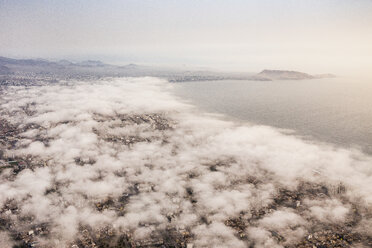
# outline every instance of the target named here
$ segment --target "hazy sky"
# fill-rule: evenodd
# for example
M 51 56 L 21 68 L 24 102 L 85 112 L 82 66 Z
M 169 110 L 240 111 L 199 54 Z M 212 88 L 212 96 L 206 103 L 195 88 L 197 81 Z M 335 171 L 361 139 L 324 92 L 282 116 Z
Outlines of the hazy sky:
M 47 1 L 35 0 L 0 0 L 0 55 L 15 57 L 31 57 L 79 59 L 101 59 L 107 62 L 124 63 L 133 62 L 137 63 L 202 66 L 250 71 L 256 71 L 264 68 L 293 69 L 316 73 L 372 70 L 372 0 L 315 0 L 303 1 L 259 0 L 255 1 L 241 0 L 142 0 L 104 0 L 51 0 Z

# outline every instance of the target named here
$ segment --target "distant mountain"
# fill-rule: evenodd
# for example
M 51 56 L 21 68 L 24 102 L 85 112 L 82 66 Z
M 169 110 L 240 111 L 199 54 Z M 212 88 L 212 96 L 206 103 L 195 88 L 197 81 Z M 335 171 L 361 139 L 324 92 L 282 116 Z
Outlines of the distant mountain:
M 100 61 L 92 60 L 83 61 L 78 63 L 74 63 L 67 60 L 60 60 L 57 62 L 50 61 L 42 59 L 15 59 L 3 57 L 0 57 L 0 65 L 15 66 L 73 66 L 94 67 L 102 67 L 107 65 Z
M 133 64 L 123 65 L 125 66 L 120 66 L 121 69 L 138 69 L 140 66 L 136 64 L 131 63 Z
M 69 66 L 75 64 L 71 62 L 72 61 L 64 60 L 59 60 L 57 63 L 60 65 L 65 66 Z
M 85 61 L 75 64 L 79 66 L 94 67 L 102 67 L 106 65 L 106 64 L 103 63 L 103 62 L 96 60 L 89 60 Z
M 43 59 L 15 59 L 3 57 L 0 57 L 0 65 L 15 65 L 30 66 L 45 65 L 49 65 L 53 63 Z
M 278 70 L 269 70 L 265 69 L 256 75 L 258 77 L 273 80 L 296 80 L 307 79 L 311 79 L 315 78 L 315 77 L 309 74 L 301 72 L 296 71 Z

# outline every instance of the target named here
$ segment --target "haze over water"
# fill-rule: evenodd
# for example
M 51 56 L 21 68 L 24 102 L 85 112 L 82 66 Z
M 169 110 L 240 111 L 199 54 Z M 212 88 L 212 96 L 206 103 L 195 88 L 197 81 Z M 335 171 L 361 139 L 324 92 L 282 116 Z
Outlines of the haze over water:
M 267 82 L 257 81 L 219 81 L 191 82 L 175 84 L 174 89 L 176 94 L 190 101 L 205 110 L 216 113 L 221 113 L 228 117 L 254 124 L 274 126 L 278 128 L 295 130 L 295 134 L 349 148 L 357 148 L 372 154 L 372 89 L 371 80 L 350 78 L 327 79 L 292 81 L 271 81 Z

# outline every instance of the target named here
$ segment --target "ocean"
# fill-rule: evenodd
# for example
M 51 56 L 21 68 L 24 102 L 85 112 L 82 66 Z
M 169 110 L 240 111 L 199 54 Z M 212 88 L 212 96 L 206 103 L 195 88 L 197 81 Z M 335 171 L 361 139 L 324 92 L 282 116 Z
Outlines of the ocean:
M 174 84 L 173 90 L 176 95 L 208 112 L 222 114 L 227 118 L 256 125 L 266 125 L 286 130 L 305 139 L 320 141 L 333 144 L 339 147 L 359 149 L 368 153 L 372 153 L 372 80 L 349 78 L 333 78 L 329 79 L 319 79 L 294 81 L 289 80 L 277 81 L 253 81 L 235 80 L 213 81 L 198 81 L 179 83 Z

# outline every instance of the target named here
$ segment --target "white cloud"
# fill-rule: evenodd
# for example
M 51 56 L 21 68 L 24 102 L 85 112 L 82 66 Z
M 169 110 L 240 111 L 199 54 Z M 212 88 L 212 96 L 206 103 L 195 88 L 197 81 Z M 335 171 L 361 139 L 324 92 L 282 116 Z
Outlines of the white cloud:
M 371 158 L 355 151 L 350 151 L 319 144 L 311 144 L 292 136 L 285 135 L 269 127 L 239 125 L 199 113 L 195 108 L 180 101 L 167 90 L 170 85 L 163 80 L 152 78 L 105 79 L 97 82 L 73 82 L 62 85 L 48 85 L 37 87 L 10 87 L 0 103 L 2 108 L 9 110 L 9 121 L 23 125 L 34 122 L 35 128 L 24 133 L 17 149 L 6 151 L 17 156 L 32 156 L 34 160 L 46 162 L 24 170 L 14 177 L 4 171 L 0 175 L 0 206 L 13 198 L 21 208 L 17 216 L 34 216 L 35 224 L 47 221 L 52 231 L 48 242 L 58 244 L 73 242 L 81 225 L 96 226 L 112 225 L 118 231 L 122 230 L 131 232 L 136 239 L 145 239 L 154 231 L 164 230 L 170 226 L 182 231 L 188 230 L 194 235 L 192 241 L 196 247 L 246 247 L 250 241 L 261 247 L 281 247 L 273 235 L 272 230 L 286 238 L 286 244 L 298 242 L 307 232 L 313 221 L 325 224 L 339 224 L 347 220 L 352 203 L 362 204 L 367 210 L 372 202 L 372 177 Z M 291 209 L 280 206 L 255 221 L 247 222 L 252 216 L 251 211 L 269 207 L 278 196 L 277 188 L 294 189 L 304 183 L 336 188 L 341 181 L 346 188 L 346 204 L 337 199 L 337 193 L 323 198 L 304 192 L 298 209 Z M 248 226 L 243 230 L 250 240 L 240 240 L 236 230 L 225 225 L 225 220 L 242 215 Z M 26 103 L 34 103 L 35 116 L 27 116 L 20 110 Z M 174 128 L 157 128 L 167 121 Z M 36 137 L 49 142 L 29 141 Z M 371 220 L 365 217 L 361 225 Z M 19 220 L 18 226 L 28 225 Z

